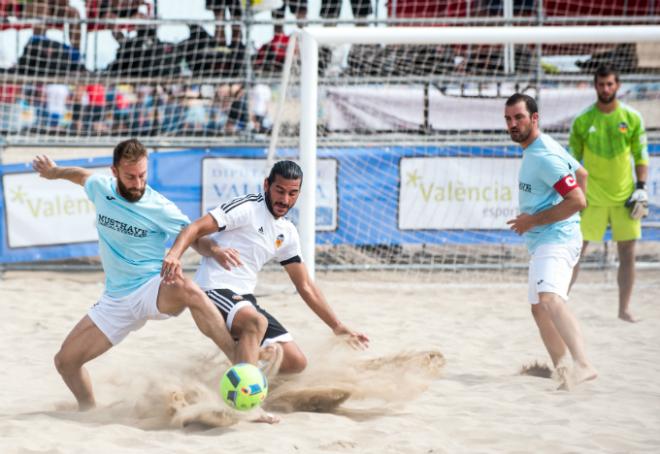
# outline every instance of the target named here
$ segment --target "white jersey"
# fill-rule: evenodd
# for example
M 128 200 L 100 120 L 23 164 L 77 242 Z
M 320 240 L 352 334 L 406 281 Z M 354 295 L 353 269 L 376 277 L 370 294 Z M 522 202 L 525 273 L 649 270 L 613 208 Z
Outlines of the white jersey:
M 294 225 L 288 220 L 284 218 L 275 219 L 269 210 L 262 194 L 252 194 L 236 198 L 217 207 L 209 212 L 218 224 L 220 231 L 212 234 L 210 238 L 223 248 L 231 247 L 239 252 L 242 266 L 235 267 L 228 271 L 218 264 L 213 258 L 204 257 L 194 279 L 203 290 L 227 288 L 238 294 L 250 294 L 254 292 L 258 273 L 267 262 L 274 258 L 283 264 L 301 261 L 301 253 L 299 235 Z

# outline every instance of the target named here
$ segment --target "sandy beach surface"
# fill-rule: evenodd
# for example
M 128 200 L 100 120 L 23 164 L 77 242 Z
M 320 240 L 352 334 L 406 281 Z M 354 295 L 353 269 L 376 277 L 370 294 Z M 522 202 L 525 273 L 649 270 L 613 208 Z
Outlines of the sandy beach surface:
M 217 382 L 228 364 L 210 341 L 197 331 L 188 312 L 167 321 L 153 321 L 89 365 L 99 407 L 88 413 L 75 412 L 74 400 L 53 366 L 52 358 L 66 334 L 96 300 L 103 289 L 102 274 L 94 272 L 5 272 L 0 279 L 0 303 L 3 313 L 0 323 L 0 453 L 238 453 L 660 453 L 660 280 L 657 269 L 641 273 L 634 295 L 634 311 L 642 320 L 633 325 L 617 320 L 615 275 L 610 272 L 583 273 L 569 304 L 582 324 L 589 356 L 601 375 L 569 392 L 557 390 L 557 380 L 518 374 L 524 364 L 549 362 L 527 305 L 524 284 L 481 279 L 442 279 L 390 274 L 320 273 L 316 279 L 344 323 L 368 334 L 372 342 L 368 351 L 354 351 L 336 339 L 287 285 L 284 272 L 264 273 L 258 300 L 287 326 L 308 356 L 309 368 L 300 376 L 274 378 L 266 407 L 282 420 L 276 426 L 249 422 L 250 415 L 231 413 L 218 397 Z

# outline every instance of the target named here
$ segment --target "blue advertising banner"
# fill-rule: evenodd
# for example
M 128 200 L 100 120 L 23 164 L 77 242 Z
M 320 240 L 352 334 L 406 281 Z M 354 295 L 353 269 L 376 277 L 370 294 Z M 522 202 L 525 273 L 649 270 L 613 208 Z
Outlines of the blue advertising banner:
M 317 197 L 317 244 L 335 245 L 450 244 L 481 243 L 520 243 L 522 239 L 508 230 L 505 222 L 517 213 L 517 186 L 515 177 L 519 163 L 520 149 L 516 147 L 362 147 L 329 148 L 319 150 Z M 27 164 L 0 166 L 0 263 L 63 259 L 98 255 L 97 250 L 94 212 L 81 187 L 65 181 L 49 181 L 39 178 Z M 217 148 L 151 153 L 149 164 L 149 184 L 179 206 L 191 219 L 195 219 L 220 202 L 245 193 L 259 190 L 267 173 L 264 148 Z M 660 241 L 660 144 L 649 145 L 651 157 L 648 186 L 651 213 L 644 221 L 644 240 Z M 58 164 L 93 168 L 97 171 L 109 172 L 110 157 L 62 161 Z M 283 150 L 279 156 L 296 156 L 296 150 Z M 298 213 L 292 209 L 291 218 L 295 222 Z

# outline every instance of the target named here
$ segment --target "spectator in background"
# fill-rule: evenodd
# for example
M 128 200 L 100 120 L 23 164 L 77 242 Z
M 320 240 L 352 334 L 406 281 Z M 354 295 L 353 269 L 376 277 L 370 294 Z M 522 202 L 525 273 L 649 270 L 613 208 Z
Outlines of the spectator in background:
M 287 48 L 291 37 L 282 32 L 274 35 L 271 41 L 263 44 L 259 49 L 254 60 L 254 68 L 259 71 L 266 73 L 278 72 L 282 70 L 285 62 Z
M 19 107 L 18 105 L 21 88 L 19 84 L 0 83 L 0 133 L 4 133 L 15 128 L 17 114 Z
M 320 16 L 324 19 L 338 19 L 340 15 L 343 0 L 321 0 Z M 350 0 L 351 7 L 354 19 L 357 21 L 361 19 L 365 19 L 373 12 L 371 0 Z M 367 25 L 363 23 L 357 23 L 357 25 Z
M 268 133 L 272 127 L 268 110 L 272 96 L 272 92 L 269 86 L 265 84 L 256 84 L 251 91 L 250 102 L 251 106 L 250 110 L 252 122 L 255 132 L 262 134 Z
M 307 0 L 284 0 L 282 7 L 279 8 L 272 11 L 272 20 L 283 20 L 285 17 L 286 7 L 290 10 L 291 14 L 295 16 L 300 26 L 307 15 Z M 274 24 L 274 35 L 284 34 L 283 25 L 279 24 Z
M 49 23 L 49 19 L 60 19 L 74 20 L 77 22 L 69 23 L 69 39 L 71 46 L 78 50 L 80 49 L 80 15 L 78 11 L 75 7 L 70 6 L 68 0 L 25 0 L 22 4 L 22 17 L 34 19 L 44 19 L 44 22 L 33 25 L 33 35 L 46 36 L 46 32 L 49 27 L 55 24 L 62 26 L 61 22 Z
M 240 0 L 206 0 L 206 8 L 214 13 L 216 21 L 223 22 L 226 20 L 234 20 L 239 21 L 242 19 L 243 13 Z M 216 24 L 215 37 L 218 44 L 222 46 L 227 45 L 227 40 L 225 30 L 225 26 L 222 24 Z M 242 37 L 241 24 L 233 24 L 231 27 L 231 43 L 240 42 Z
M 246 129 L 249 119 L 248 105 L 245 90 L 241 84 L 231 84 L 229 92 L 230 100 L 230 105 L 225 128 L 226 133 L 231 134 L 235 134 Z
M 145 86 L 140 86 L 136 88 L 137 98 L 136 102 L 132 106 L 129 116 L 129 134 L 133 136 L 141 136 L 150 134 L 154 124 L 153 103 L 153 98 L 150 91 L 151 89 Z
M 208 135 L 212 135 L 212 136 L 221 134 L 224 130 L 225 125 L 227 120 L 228 106 L 222 96 L 223 92 L 222 85 L 215 90 L 209 112 L 209 122 L 206 128 Z
M 122 134 L 126 132 L 128 128 L 130 109 L 131 102 L 129 93 L 127 88 L 122 88 L 122 86 L 117 85 L 112 92 L 112 100 L 113 106 L 112 115 L 113 119 L 112 126 L 113 133 L 118 134 Z
M 76 135 L 82 135 L 85 118 L 85 111 L 88 104 L 88 99 L 85 85 L 78 85 L 74 88 L 72 104 L 72 118 L 71 127 Z
M 46 101 L 46 128 L 51 132 L 57 132 L 66 112 L 70 92 L 68 86 L 63 84 L 48 84 L 45 89 Z
M 216 93 L 216 99 L 215 106 L 227 115 L 223 127 L 223 131 L 227 134 L 234 134 L 248 126 L 247 125 L 249 120 L 247 100 L 245 94 L 242 84 L 237 83 L 235 84 L 225 84 L 218 87 Z M 218 117 L 224 120 L 223 116 Z
M 149 19 L 149 4 L 144 0 L 100 0 L 98 8 L 98 17 L 105 19 Z M 118 42 L 122 41 L 125 37 L 121 29 L 127 29 L 125 25 L 116 24 L 111 27 L 113 36 Z M 149 27 L 143 26 L 136 27 L 139 36 Z
M 201 93 L 198 87 L 191 87 L 185 91 L 185 102 L 184 102 L 186 109 L 183 124 L 183 130 L 189 134 L 191 133 L 197 135 L 202 133 L 208 123 L 208 117 L 206 109 L 206 101 L 201 97 Z
M 87 110 L 84 121 L 86 133 L 91 132 L 98 134 L 105 131 L 104 117 L 106 102 L 106 90 L 104 84 L 90 84 L 86 86 L 86 92 L 88 101 Z

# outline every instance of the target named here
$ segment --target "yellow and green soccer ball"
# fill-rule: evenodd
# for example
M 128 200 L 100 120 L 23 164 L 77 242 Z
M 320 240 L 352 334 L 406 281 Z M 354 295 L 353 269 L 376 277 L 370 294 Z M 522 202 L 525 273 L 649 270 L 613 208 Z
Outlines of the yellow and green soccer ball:
M 220 393 L 223 400 L 231 407 L 237 410 L 246 411 L 260 406 L 266 398 L 268 391 L 268 384 L 265 376 L 258 367 L 247 363 L 239 363 L 228 369 L 223 376 L 220 382 Z

